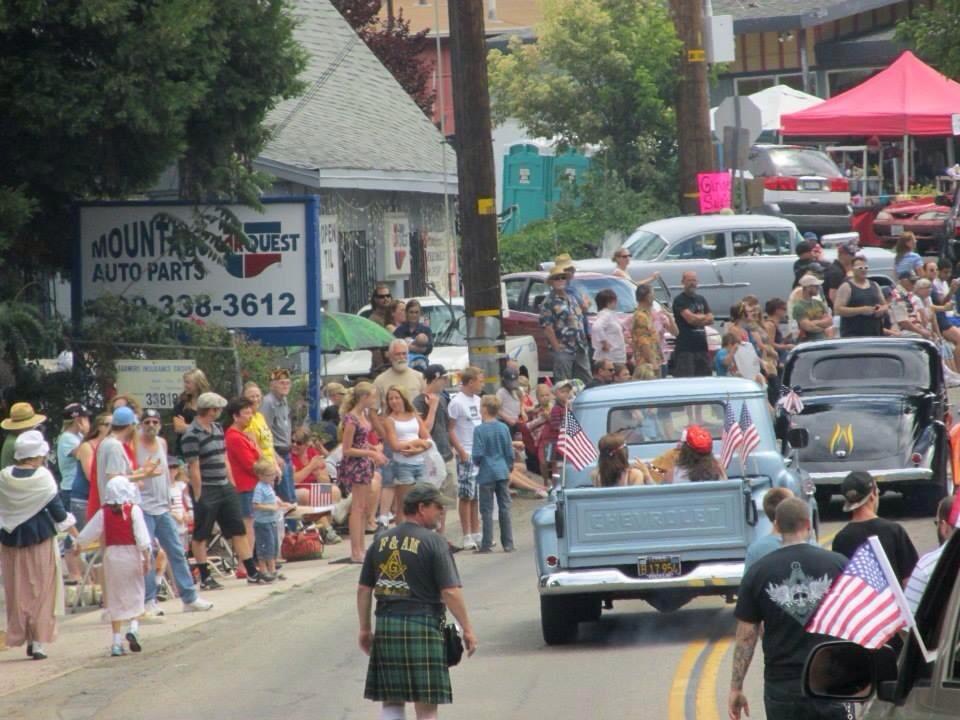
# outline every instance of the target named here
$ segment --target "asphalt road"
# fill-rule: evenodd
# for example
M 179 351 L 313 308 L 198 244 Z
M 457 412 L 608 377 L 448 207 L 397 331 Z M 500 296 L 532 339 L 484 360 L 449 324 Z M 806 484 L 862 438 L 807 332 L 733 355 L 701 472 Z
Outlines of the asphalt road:
M 452 671 L 455 704 L 440 711 L 442 716 L 464 720 L 528 718 L 619 720 L 625 717 L 712 720 L 724 717 L 734 623 L 732 607 L 717 598 L 704 598 L 670 614 L 660 614 L 642 602 L 621 602 L 598 622 L 582 625 L 576 645 L 546 648 L 541 637 L 531 549 L 529 517 L 535 502 L 516 503 L 517 554 L 457 555 L 468 604 L 481 643 L 477 654 Z M 138 720 L 281 718 L 288 720 L 352 720 L 378 717 L 377 706 L 362 699 L 366 660 L 356 646 L 355 568 L 348 567 L 335 575 L 188 631 L 148 644 L 143 655 L 117 659 L 105 658 L 56 680 L 0 699 L 0 718 L 37 720 Z M 881 514 L 904 522 L 921 553 L 935 546 L 934 529 L 929 517 L 905 517 L 898 496 L 882 500 Z M 753 705 L 752 719 L 762 718 L 761 659 L 758 652 L 746 688 Z M 844 524 L 838 503 L 826 517 L 821 537 L 828 538 Z

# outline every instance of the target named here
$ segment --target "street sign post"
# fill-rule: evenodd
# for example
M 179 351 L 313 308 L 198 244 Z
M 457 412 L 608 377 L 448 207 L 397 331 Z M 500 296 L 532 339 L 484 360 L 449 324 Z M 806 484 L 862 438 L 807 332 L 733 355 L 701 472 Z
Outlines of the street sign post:
M 761 109 L 747 96 L 733 96 L 727 98 L 718 106 L 715 116 L 714 134 L 722 142 L 731 134 L 728 128 L 732 128 L 731 149 L 724 145 L 725 159 L 725 167 L 739 170 L 740 204 L 740 212 L 746 211 L 746 189 L 743 175 L 745 156 L 750 145 L 759 137 L 763 130 Z M 732 161 L 726 161 L 728 151 L 732 156 Z

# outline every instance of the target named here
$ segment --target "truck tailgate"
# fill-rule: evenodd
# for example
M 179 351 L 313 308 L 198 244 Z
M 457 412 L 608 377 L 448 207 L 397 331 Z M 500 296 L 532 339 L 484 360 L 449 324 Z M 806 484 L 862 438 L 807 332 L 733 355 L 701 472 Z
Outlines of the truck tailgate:
M 560 542 L 566 545 L 568 564 L 571 568 L 635 563 L 638 556 L 658 554 L 678 555 L 688 561 L 744 558 L 750 536 L 747 515 L 755 522 L 755 510 L 748 485 L 738 479 L 673 485 L 596 488 L 567 488 L 563 494 L 563 537 Z

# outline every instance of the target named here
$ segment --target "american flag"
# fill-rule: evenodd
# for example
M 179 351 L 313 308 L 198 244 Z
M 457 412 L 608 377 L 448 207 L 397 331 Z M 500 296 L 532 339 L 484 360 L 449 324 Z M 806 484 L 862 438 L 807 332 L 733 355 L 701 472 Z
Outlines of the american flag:
M 737 423 L 732 406 L 728 401 L 724 405 L 724 426 L 720 454 L 720 464 L 724 469 L 728 468 L 730 462 L 743 441 L 743 434 L 740 425 Z
M 309 505 L 312 507 L 321 507 L 333 504 L 332 484 L 328 483 L 312 483 L 308 485 L 309 495 Z
M 740 428 L 742 432 L 742 439 L 740 447 L 740 453 L 741 463 L 744 469 L 746 468 L 746 462 L 750 453 L 754 451 L 759 445 L 759 434 L 757 429 L 748 410 L 746 402 L 744 403 L 741 412 L 739 423 Z
M 870 649 L 879 648 L 900 629 L 908 625 L 908 618 L 898 601 L 899 585 L 888 564 L 882 564 L 878 556 L 884 552 L 876 536 L 872 536 L 853 555 L 843 572 L 834 582 L 806 627 L 808 632 L 828 635 L 851 641 Z
M 780 397 L 777 404 L 785 410 L 788 414 L 795 415 L 802 413 L 804 408 L 804 404 L 796 389 L 783 385 L 780 390 Z
M 578 471 L 596 461 L 598 457 L 597 451 L 576 419 L 574 413 L 567 409 L 560 430 L 557 442 L 557 448 L 565 459 L 569 461 Z

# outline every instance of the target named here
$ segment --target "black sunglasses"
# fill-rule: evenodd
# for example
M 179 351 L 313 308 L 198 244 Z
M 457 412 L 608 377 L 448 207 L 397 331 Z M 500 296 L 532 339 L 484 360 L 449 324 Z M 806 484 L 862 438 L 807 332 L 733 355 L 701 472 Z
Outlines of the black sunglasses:
M 392 297 L 392 295 L 390 294 L 375 294 L 373 297 L 377 299 L 388 299 Z

